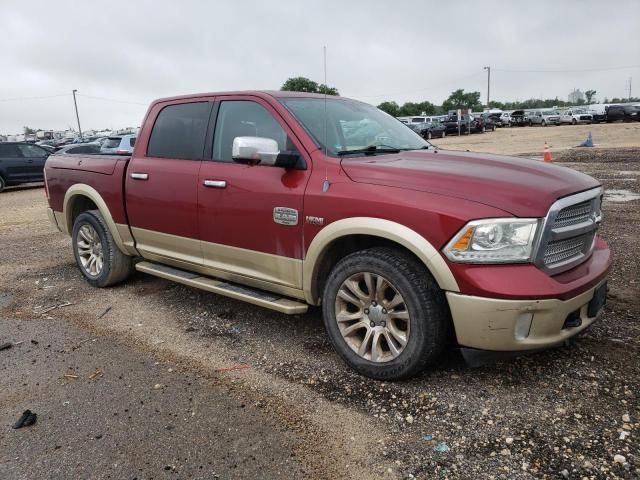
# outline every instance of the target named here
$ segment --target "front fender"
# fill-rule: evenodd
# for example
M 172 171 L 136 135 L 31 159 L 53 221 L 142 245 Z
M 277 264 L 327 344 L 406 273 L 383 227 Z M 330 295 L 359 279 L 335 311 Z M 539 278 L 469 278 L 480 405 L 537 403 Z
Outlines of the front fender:
M 401 224 L 385 219 L 366 217 L 355 217 L 339 220 L 328 225 L 315 236 L 308 249 L 303 264 L 303 287 L 305 298 L 308 303 L 316 305 L 320 303 L 320 294 L 316 291 L 316 287 L 319 265 L 324 253 L 334 241 L 342 237 L 353 235 L 364 235 L 384 238 L 405 247 L 419 258 L 433 276 L 441 289 L 453 292 L 459 292 L 459 287 L 451 271 L 437 249 L 422 236 L 413 230 Z

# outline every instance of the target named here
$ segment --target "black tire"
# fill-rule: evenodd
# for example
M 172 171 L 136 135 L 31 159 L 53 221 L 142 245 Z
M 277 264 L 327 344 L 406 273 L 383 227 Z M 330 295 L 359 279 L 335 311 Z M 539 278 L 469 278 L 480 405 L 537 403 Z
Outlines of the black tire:
M 0 193 L 3 192 L 6 186 L 6 183 L 3 177 L 1 175 L 0 178 Z
M 90 285 L 101 288 L 113 285 L 123 281 L 130 275 L 133 270 L 133 258 L 121 252 L 108 229 L 102 216 L 98 210 L 92 210 L 81 213 L 75 220 L 72 231 L 72 245 L 75 259 L 78 267 Z M 99 236 L 102 248 L 103 264 L 101 271 L 96 275 L 91 275 L 82 264 L 78 250 L 78 237 L 80 228 L 86 224 L 90 225 Z
M 400 250 L 386 247 L 377 247 L 348 255 L 337 263 L 331 272 L 324 289 L 322 302 L 323 316 L 325 328 L 334 347 L 338 353 L 347 364 L 362 375 L 379 380 L 398 380 L 416 375 L 440 355 L 449 337 L 451 324 L 449 308 L 444 294 L 423 264 L 413 257 Z M 352 276 L 366 272 L 386 278 L 402 297 L 410 318 L 410 332 L 405 346 L 398 356 L 386 362 L 374 362 L 362 357 L 349 346 L 340 332 L 336 318 L 336 299 L 340 288 L 344 282 Z
M 446 130 L 443 130 L 441 136 L 441 138 L 445 138 L 446 136 Z
M 575 125 L 577 124 L 577 120 L 575 119 L 576 118 L 572 119 L 572 124 Z
M 547 125 L 547 124 L 545 120 L 543 120 L 542 119 L 541 126 L 546 127 Z
M 432 133 L 429 129 L 429 131 L 427 131 L 427 136 L 426 134 L 427 140 L 431 140 L 432 138 Z

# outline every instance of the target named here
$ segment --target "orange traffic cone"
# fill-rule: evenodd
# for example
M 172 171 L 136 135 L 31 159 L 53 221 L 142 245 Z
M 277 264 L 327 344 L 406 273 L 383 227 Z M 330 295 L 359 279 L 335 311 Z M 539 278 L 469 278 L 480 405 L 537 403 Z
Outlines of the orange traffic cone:
M 552 161 L 552 157 L 551 152 L 548 146 L 547 142 L 545 142 L 544 147 L 543 159 L 545 163 L 546 162 L 551 163 Z

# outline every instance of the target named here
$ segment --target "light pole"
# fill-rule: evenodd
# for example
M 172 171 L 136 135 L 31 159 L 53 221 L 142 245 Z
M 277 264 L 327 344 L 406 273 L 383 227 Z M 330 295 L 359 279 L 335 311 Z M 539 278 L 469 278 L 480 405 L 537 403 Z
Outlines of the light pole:
M 487 78 L 487 108 L 490 108 L 490 104 L 489 106 L 490 100 L 490 66 L 485 66 L 484 69 L 487 70 L 488 77 Z
M 77 89 L 73 89 L 72 91 L 73 95 L 75 109 L 77 120 L 79 132 L 80 139 L 82 139 L 82 131 L 81 129 L 79 117 L 77 103 L 76 99 L 76 95 Z

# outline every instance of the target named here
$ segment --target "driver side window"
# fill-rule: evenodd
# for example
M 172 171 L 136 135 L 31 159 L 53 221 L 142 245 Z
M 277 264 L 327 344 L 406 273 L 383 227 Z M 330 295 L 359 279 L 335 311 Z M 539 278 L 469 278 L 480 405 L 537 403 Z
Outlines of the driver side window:
M 253 101 L 235 100 L 221 102 L 217 116 L 214 136 L 213 157 L 214 161 L 232 162 L 232 149 L 234 138 L 239 137 L 260 137 L 275 140 L 278 144 L 278 148 L 281 153 L 287 152 L 292 153 L 298 151 L 280 125 L 263 106 Z

